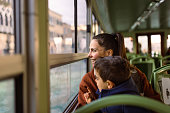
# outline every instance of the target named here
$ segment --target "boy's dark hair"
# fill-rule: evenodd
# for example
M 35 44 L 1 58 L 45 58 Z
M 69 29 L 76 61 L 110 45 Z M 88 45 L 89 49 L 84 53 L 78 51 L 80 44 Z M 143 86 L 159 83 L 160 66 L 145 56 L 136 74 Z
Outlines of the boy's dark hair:
M 129 62 L 125 59 L 119 56 L 107 56 L 109 57 L 100 58 L 96 60 L 94 67 L 96 71 L 97 71 L 104 82 L 108 80 L 109 80 L 115 83 L 116 86 L 129 79 L 130 75 L 130 66 Z

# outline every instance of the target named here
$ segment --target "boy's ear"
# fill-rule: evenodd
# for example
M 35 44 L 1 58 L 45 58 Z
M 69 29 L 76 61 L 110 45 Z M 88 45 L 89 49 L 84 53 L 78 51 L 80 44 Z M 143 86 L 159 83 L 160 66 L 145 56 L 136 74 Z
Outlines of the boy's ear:
M 113 54 L 113 50 L 110 49 L 106 51 L 106 56 L 112 56 Z
M 108 89 L 111 89 L 115 87 L 115 86 L 114 82 L 113 82 L 109 80 L 105 81 L 107 82 L 107 85 Z

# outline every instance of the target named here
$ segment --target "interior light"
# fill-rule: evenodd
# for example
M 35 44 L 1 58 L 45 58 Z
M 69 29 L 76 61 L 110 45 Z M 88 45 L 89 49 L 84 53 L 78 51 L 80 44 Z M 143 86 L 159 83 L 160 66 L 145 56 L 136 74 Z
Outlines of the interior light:
M 145 22 L 146 19 L 150 16 L 152 12 L 158 8 L 161 3 L 165 1 L 166 0 L 156 0 L 153 2 L 151 2 L 147 8 L 140 17 L 138 17 L 136 21 L 131 27 L 129 31 L 132 31 L 133 30 L 143 22 Z

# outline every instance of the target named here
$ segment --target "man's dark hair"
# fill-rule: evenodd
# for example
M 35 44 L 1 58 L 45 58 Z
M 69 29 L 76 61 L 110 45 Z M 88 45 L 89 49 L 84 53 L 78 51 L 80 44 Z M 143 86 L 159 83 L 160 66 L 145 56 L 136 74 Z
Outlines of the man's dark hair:
M 94 66 L 95 70 L 100 74 L 100 76 L 104 82 L 108 80 L 109 80 L 115 83 L 116 86 L 129 79 L 130 75 L 130 66 L 129 62 L 125 59 L 119 56 L 107 56 L 109 57 L 99 58 L 97 59 Z

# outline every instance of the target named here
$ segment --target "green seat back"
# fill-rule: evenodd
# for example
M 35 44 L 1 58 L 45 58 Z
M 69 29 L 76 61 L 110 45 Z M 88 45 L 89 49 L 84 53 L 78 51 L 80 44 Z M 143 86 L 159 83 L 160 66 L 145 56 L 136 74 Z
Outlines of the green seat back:
M 134 65 L 144 73 L 146 74 L 144 75 L 146 75 L 148 80 L 150 80 L 152 73 L 152 72 L 155 68 L 155 63 L 154 59 L 151 58 L 147 56 L 141 56 L 130 60 L 130 62 L 133 66 Z
M 76 110 L 75 113 L 92 113 L 105 107 L 108 106 L 123 105 L 121 104 L 126 105 L 137 106 L 139 107 L 146 108 L 146 109 L 154 111 L 158 113 L 169 113 L 170 111 L 170 106 L 168 106 L 160 102 L 159 101 L 144 97 L 140 96 L 132 95 L 114 95 L 112 96 L 108 96 L 97 100 L 92 102 L 91 103 L 84 106 Z
M 134 65 L 144 73 L 146 74 L 144 75 L 146 75 L 148 80 L 150 80 L 152 73 L 153 69 L 154 69 L 153 65 L 155 65 L 151 62 L 137 62 L 132 65 Z
M 138 57 L 139 55 L 135 53 L 126 53 L 127 58 L 129 61 L 134 58 Z
M 161 96 L 162 100 L 164 100 L 163 95 L 162 80 L 164 78 L 170 78 L 170 74 L 169 74 L 166 72 L 170 70 L 170 64 L 166 64 L 168 65 L 165 65 L 154 70 L 152 74 L 150 84 L 151 82 L 152 86 L 156 92 L 158 92 Z M 170 90 L 170 86 L 166 86 L 169 87 Z
M 136 62 L 148 61 L 153 60 L 151 57 L 147 56 L 140 56 L 136 57 L 130 60 L 130 64 L 134 64 Z
M 152 59 L 154 59 L 155 64 L 155 68 L 158 68 L 162 66 L 162 56 L 157 56 L 159 57 L 152 57 Z
M 169 55 L 167 56 L 166 56 L 161 59 L 162 63 L 162 65 L 170 64 L 170 55 Z

